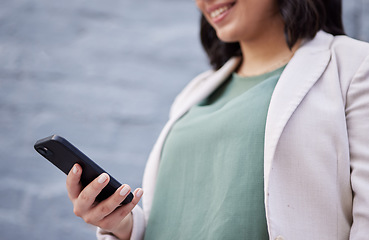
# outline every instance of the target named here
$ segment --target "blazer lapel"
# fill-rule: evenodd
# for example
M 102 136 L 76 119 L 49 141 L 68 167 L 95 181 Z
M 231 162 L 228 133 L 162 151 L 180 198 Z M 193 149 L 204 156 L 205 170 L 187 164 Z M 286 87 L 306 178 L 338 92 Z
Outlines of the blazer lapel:
M 277 145 L 284 128 L 293 113 L 306 95 L 325 70 L 330 60 L 330 56 L 329 46 L 333 40 L 333 36 L 321 31 L 316 36 L 314 39 L 303 44 L 299 49 L 286 67 L 277 84 L 272 96 L 268 112 L 265 134 L 264 161 L 265 192 L 267 197 L 269 182 L 269 175 Z

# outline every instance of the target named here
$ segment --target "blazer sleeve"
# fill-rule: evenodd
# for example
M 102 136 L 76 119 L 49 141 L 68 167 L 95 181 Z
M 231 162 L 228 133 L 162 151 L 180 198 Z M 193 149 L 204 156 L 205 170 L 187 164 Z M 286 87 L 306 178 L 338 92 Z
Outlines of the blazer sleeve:
M 144 214 L 142 208 L 137 205 L 132 211 L 133 221 L 133 225 L 132 232 L 130 240 L 143 240 L 144 238 L 145 224 Z M 98 240 L 119 240 L 119 239 L 109 232 L 105 231 L 101 228 L 97 228 L 97 230 L 96 235 Z
M 350 239 L 366 239 L 369 235 L 369 150 L 369 56 L 367 56 L 352 79 L 347 92 L 346 105 L 346 118 L 350 152 L 351 180 L 353 195 L 353 221 L 350 234 Z

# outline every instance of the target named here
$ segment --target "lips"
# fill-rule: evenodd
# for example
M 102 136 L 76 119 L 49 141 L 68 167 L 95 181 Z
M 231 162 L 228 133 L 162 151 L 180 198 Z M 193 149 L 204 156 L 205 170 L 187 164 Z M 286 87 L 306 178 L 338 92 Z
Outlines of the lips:
M 210 8 L 207 9 L 207 12 L 212 20 L 216 22 L 221 20 L 226 14 L 235 4 L 235 2 L 228 2 L 226 3 L 218 4 L 210 7 Z

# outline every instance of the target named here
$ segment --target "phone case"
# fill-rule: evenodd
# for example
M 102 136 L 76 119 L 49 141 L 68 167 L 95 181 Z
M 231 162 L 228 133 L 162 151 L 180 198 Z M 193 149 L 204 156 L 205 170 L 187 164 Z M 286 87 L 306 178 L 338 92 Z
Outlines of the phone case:
M 87 186 L 87 185 L 102 173 L 106 172 L 93 161 L 84 154 L 69 142 L 65 139 L 57 135 L 53 135 L 46 138 L 38 140 L 34 145 L 34 149 L 67 175 L 76 162 L 82 167 L 81 183 L 83 187 Z M 96 198 L 96 201 L 101 201 L 107 198 L 113 194 L 121 185 L 118 181 L 109 174 L 110 180 L 108 184 L 101 192 Z M 122 205 L 131 202 L 133 198 L 133 194 L 129 193 L 125 200 L 121 203 Z

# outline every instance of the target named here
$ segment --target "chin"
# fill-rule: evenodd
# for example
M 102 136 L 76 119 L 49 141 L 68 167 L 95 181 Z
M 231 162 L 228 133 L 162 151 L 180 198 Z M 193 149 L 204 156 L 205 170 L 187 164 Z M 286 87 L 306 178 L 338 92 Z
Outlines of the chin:
M 217 32 L 217 37 L 222 41 L 228 43 L 239 42 L 239 38 L 233 35 L 219 32 Z
M 240 30 L 233 26 L 227 25 L 229 26 L 216 27 L 212 27 L 215 29 L 217 36 L 221 41 L 229 43 L 234 42 L 239 42 L 242 38 L 242 34 Z

